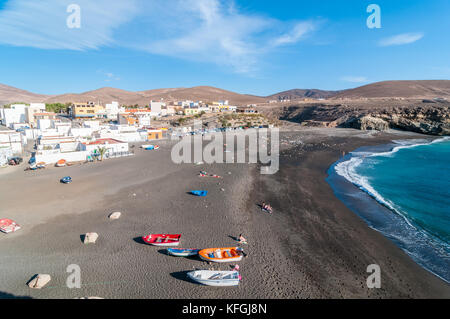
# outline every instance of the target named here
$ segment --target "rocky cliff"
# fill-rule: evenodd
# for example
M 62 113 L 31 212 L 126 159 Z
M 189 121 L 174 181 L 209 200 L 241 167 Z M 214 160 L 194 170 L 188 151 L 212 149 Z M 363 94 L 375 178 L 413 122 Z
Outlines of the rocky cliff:
M 286 120 L 300 123 L 306 126 L 347 127 L 355 128 L 363 130 L 386 130 L 390 128 L 399 129 L 432 135 L 450 135 L 450 103 L 435 103 L 431 105 L 423 103 L 409 106 L 381 106 L 370 108 L 366 106 L 348 105 L 342 104 L 330 105 L 318 104 L 320 105 L 291 106 L 280 109 L 277 115 L 280 120 Z

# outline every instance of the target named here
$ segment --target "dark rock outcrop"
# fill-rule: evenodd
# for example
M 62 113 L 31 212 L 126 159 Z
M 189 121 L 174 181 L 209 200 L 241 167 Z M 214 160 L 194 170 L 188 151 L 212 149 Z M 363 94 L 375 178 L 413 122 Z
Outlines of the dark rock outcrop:
M 344 104 L 330 105 L 318 104 L 314 105 L 296 106 L 285 107 L 281 112 L 278 119 L 288 121 L 297 122 L 307 126 L 347 127 L 365 130 L 376 130 L 383 131 L 392 128 L 432 135 L 450 135 L 450 103 L 439 103 L 427 104 L 423 103 L 418 105 L 406 106 L 380 107 L 369 109 L 366 107 L 349 106 Z

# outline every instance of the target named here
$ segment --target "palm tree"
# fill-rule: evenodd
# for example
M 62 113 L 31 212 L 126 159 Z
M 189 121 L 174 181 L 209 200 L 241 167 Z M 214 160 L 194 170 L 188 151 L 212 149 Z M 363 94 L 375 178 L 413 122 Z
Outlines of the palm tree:
M 105 147 L 100 147 L 99 146 L 98 151 L 100 155 L 100 161 L 104 160 L 103 159 L 104 154 L 107 152 L 107 148 Z

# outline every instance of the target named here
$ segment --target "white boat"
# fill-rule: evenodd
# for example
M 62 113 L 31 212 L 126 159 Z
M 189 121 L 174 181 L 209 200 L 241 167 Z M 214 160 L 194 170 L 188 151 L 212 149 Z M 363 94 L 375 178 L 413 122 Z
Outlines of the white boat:
M 194 281 L 204 285 L 213 286 L 238 286 L 240 281 L 239 275 L 239 271 L 225 271 L 203 270 L 196 270 L 187 273 L 188 277 Z

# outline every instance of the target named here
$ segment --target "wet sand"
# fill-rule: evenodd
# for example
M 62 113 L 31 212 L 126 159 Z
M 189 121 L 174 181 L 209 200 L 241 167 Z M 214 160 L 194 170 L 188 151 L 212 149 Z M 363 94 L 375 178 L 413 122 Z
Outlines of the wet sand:
M 261 175 L 256 164 L 213 164 L 209 165 L 175 164 L 170 159 L 172 141 L 161 142 L 159 151 L 136 150 L 135 156 L 63 168 L 52 168 L 31 172 L 17 171 L 0 173 L 1 216 L 17 220 L 23 229 L 8 235 L 0 234 L 1 274 L 0 297 L 65 298 L 96 296 L 107 298 L 391 298 L 450 298 L 450 286 L 415 264 L 404 252 L 383 236 L 370 228 L 335 197 L 332 190 L 325 180 L 328 167 L 345 151 L 350 151 L 364 145 L 380 144 L 410 135 L 370 134 L 353 130 L 325 129 L 302 129 L 298 131 L 281 133 L 282 147 L 280 170 L 276 175 Z M 224 247 L 236 245 L 234 237 L 243 232 L 249 243 L 243 248 L 249 255 L 239 263 L 243 280 L 239 287 L 221 288 L 200 286 L 187 279 L 186 272 L 196 268 L 230 269 L 230 264 L 208 265 L 195 257 L 187 258 L 167 256 L 162 247 L 154 247 L 143 244 L 140 237 L 149 233 L 182 233 L 181 247 L 190 248 Z M 382 273 L 382 289 L 366 288 L 366 266 L 373 263 L 380 264 Z M 72 263 L 81 267 L 81 289 L 70 289 L 66 287 L 67 267 Z M 48 273 L 53 280 L 42 290 L 30 290 L 25 283 L 36 273 Z M 87 232 L 96 232 L 100 235 L 95 245 L 84 245 L 79 236 Z M 257 205 L 264 200 L 271 203 L 275 214 L 264 214 Z M 207 189 L 209 196 L 202 198 L 191 196 L 187 192 L 192 189 Z M 220 179 L 197 177 L 200 170 L 224 176 Z M 106 217 L 115 210 L 123 213 L 119 220 L 111 221 Z M 59 178 L 71 175 L 74 183 L 67 185 L 59 184 Z

